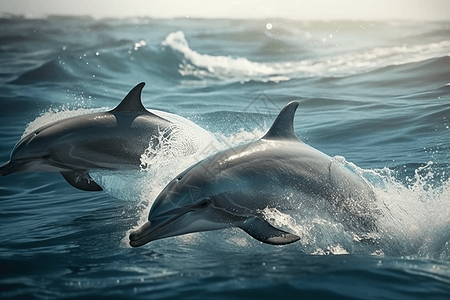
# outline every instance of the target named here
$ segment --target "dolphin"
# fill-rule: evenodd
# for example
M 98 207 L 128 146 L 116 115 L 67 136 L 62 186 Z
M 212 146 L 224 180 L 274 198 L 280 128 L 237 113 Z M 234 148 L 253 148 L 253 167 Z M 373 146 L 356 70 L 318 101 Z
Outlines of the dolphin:
M 376 200 L 373 191 L 363 179 L 342 164 L 337 163 L 330 157 L 299 140 L 294 131 L 293 122 L 295 112 L 299 104 L 293 101 L 283 108 L 267 133 L 259 140 L 217 153 L 191 166 L 171 181 L 156 198 L 149 213 L 148 222 L 129 234 L 130 246 L 137 247 L 155 240 L 196 232 L 238 227 L 254 238 L 266 244 L 280 245 L 292 243 L 301 239 L 298 235 L 276 228 L 265 219 L 263 212 L 266 208 L 288 213 L 300 209 L 299 201 L 321 203 L 319 209 L 331 206 L 330 213 L 334 217 L 344 216 L 357 222 L 369 230 L 373 230 L 376 225 L 371 213 L 371 205 Z
M 170 132 L 174 125 L 171 121 L 150 112 L 143 105 L 141 99 L 142 88 L 146 84 L 142 82 L 135 86 L 126 96 L 117 107 L 110 111 L 82 115 L 69 118 L 46 125 L 23 137 L 16 145 L 12 151 L 10 160 L 0 167 L 0 175 L 5 176 L 9 174 L 23 172 L 60 172 L 67 182 L 76 188 L 87 191 L 101 191 L 102 189 L 89 175 L 88 171 L 94 169 L 105 169 L 112 170 L 139 167 L 141 155 L 145 152 L 154 136 L 158 136 L 158 132 Z

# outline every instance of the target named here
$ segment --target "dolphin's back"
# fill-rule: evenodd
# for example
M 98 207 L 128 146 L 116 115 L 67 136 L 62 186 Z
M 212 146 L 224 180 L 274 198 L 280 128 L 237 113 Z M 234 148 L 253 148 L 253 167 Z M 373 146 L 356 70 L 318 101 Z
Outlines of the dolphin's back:
M 321 207 L 331 207 L 323 203 L 332 204 L 331 212 L 341 211 L 353 215 L 357 218 L 367 218 L 371 213 L 370 208 L 375 199 L 374 194 L 369 185 L 358 175 L 330 157 L 300 141 L 292 140 L 286 141 L 261 140 L 235 149 L 229 149 L 222 155 L 223 159 L 218 161 L 218 165 L 227 166 L 226 170 L 218 173 L 216 178 L 218 182 L 223 181 L 223 189 L 228 191 L 229 198 L 239 208 L 240 199 L 245 199 L 245 207 L 260 210 L 270 207 L 282 210 L 292 210 L 298 208 L 299 203 L 314 202 L 310 205 L 321 205 Z M 230 184 L 230 179 L 234 179 L 234 183 Z

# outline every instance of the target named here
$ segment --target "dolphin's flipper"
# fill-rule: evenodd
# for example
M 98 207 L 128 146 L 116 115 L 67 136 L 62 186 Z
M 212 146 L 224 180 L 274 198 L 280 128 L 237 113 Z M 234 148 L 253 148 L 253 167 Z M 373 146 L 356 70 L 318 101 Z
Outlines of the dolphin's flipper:
M 299 102 L 290 102 L 281 110 L 276 119 L 269 130 L 261 139 L 286 139 L 299 140 L 295 133 L 293 124 L 294 118 L 295 113 L 299 105 Z
M 301 238 L 294 234 L 292 234 L 276 228 L 271 225 L 266 221 L 261 218 L 257 217 L 252 217 L 243 222 L 243 224 L 239 227 L 251 236 L 256 239 L 264 243 L 275 245 L 282 245 L 292 243 L 297 241 Z
M 74 187 L 85 191 L 101 191 L 103 190 L 90 176 L 87 171 L 88 170 L 77 170 L 75 171 L 71 171 L 61 172 L 62 176 L 64 177 L 66 181 Z

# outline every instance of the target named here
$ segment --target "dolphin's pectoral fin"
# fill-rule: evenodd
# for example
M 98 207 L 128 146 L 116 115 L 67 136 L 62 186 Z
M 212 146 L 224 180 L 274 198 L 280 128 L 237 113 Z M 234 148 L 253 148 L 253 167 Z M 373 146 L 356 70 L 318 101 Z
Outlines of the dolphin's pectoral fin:
M 254 238 L 264 243 L 275 245 L 282 245 L 292 243 L 297 241 L 301 238 L 294 234 L 292 234 L 276 228 L 271 225 L 266 221 L 258 217 L 252 217 L 243 222 L 239 227 Z
M 74 171 L 69 171 L 61 172 L 62 175 L 69 184 L 76 188 L 86 191 L 101 191 L 103 190 L 90 176 L 87 171 L 88 170 L 78 170 Z

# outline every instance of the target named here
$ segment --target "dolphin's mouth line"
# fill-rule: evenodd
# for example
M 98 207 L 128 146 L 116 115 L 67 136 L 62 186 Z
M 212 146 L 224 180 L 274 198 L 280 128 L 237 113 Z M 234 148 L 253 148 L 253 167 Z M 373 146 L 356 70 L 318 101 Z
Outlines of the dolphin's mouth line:
M 41 170 L 42 173 L 46 171 L 51 172 L 59 171 L 57 172 L 66 171 L 70 171 L 75 170 L 71 166 L 62 164 L 62 163 L 48 159 L 52 156 L 48 155 L 42 155 L 44 156 L 28 157 L 29 158 L 12 159 L 0 166 L 0 176 L 5 176 L 13 173 L 24 172 L 31 172 L 33 171 L 28 169 L 35 164 L 42 164 L 42 161 L 46 160 L 45 165 L 49 167 L 56 168 L 56 170 Z
M 153 240 L 149 236 L 157 233 L 168 225 L 177 220 L 181 218 L 192 210 L 188 210 L 183 213 L 168 219 L 161 224 L 159 224 L 152 228 L 152 223 L 153 222 L 149 221 L 144 224 L 138 229 L 130 233 L 129 237 L 130 241 L 130 245 L 133 247 L 137 247 L 142 246 Z

